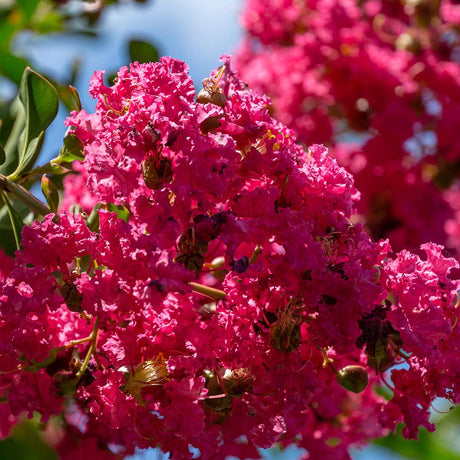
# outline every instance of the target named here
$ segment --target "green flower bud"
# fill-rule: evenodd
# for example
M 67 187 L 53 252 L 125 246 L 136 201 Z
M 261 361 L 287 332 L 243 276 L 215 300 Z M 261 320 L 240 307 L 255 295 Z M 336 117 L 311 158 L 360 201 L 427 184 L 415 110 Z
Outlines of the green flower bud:
M 346 389 L 355 393 L 361 393 L 367 387 L 368 383 L 368 375 L 367 371 L 364 367 L 356 365 L 350 365 L 343 368 L 337 372 L 337 380 L 340 385 Z

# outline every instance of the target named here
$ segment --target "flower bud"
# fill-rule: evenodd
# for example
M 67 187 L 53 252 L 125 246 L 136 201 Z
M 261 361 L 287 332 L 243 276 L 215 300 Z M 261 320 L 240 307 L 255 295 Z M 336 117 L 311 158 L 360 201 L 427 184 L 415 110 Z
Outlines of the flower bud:
M 70 311 L 80 313 L 83 311 L 81 305 L 82 301 L 82 297 L 74 283 L 70 280 L 63 284 L 60 288 L 61 295 L 62 295 L 65 303 Z
M 199 314 L 204 318 L 211 318 L 214 314 L 216 311 L 216 304 L 215 302 L 211 302 L 209 303 L 203 304 L 198 310 L 198 314 Z
M 142 168 L 144 180 L 147 187 L 153 190 L 159 190 L 163 188 L 164 183 L 169 183 L 172 181 L 173 173 L 171 165 L 171 160 L 165 156 L 156 157 L 152 155 L 146 158 L 142 163 Z
M 212 116 L 207 118 L 200 123 L 200 129 L 203 134 L 208 134 L 209 132 L 213 132 L 218 128 L 221 126 L 220 119 L 219 121 L 220 116 L 216 116 Z
M 204 370 L 203 374 L 206 380 L 206 387 L 208 390 L 208 398 L 204 402 L 207 407 L 217 414 L 224 416 L 230 414 L 232 408 L 232 404 L 233 398 L 232 396 L 224 392 L 224 390 L 219 382 L 219 379 L 214 371 L 210 370 Z
M 254 386 L 255 378 L 252 374 L 249 368 L 240 368 L 232 370 L 227 369 L 223 377 L 224 386 L 229 395 L 239 396 L 248 391 Z
M 337 372 L 337 380 L 340 385 L 346 389 L 355 393 L 361 393 L 367 387 L 368 383 L 368 375 L 367 371 L 364 367 L 357 365 L 350 365 L 343 368 Z
M 218 106 L 223 108 L 225 106 L 227 99 L 221 88 L 218 88 L 212 95 L 211 99 L 211 103 Z
M 139 364 L 133 373 L 125 373 L 126 384 L 121 387 L 122 391 L 130 394 L 141 404 L 143 404 L 142 393 L 141 395 L 142 389 L 148 386 L 160 386 L 170 380 L 169 373 L 166 364 L 166 360 L 161 352 L 155 359 L 146 361 Z
M 212 99 L 213 94 L 208 89 L 204 88 L 198 93 L 197 98 L 197 102 L 204 105 L 210 103 Z

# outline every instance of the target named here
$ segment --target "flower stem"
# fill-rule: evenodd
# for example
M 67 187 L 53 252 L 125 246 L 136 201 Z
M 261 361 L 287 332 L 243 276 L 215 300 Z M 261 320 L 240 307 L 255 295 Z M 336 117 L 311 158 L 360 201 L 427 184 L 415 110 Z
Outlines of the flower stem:
M 95 351 L 97 343 L 99 331 L 98 327 L 100 319 L 98 316 L 95 321 L 91 335 L 91 343 L 87 353 L 81 367 L 77 373 L 75 378 L 74 383 L 78 382 L 85 372 L 87 368 L 92 355 Z
M 261 251 L 261 249 L 260 245 L 257 245 L 254 250 L 254 251 L 249 260 L 249 263 L 252 264 L 256 261 L 257 258 Z
M 193 292 L 195 292 L 201 294 L 210 298 L 217 301 L 218 300 L 223 300 L 226 298 L 226 294 L 224 291 L 207 286 L 197 283 L 193 282 L 189 282 L 189 285 L 193 288 Z
M 90 336 L 80 339 L 75 340 L 71 340 L 68 344 L 61 348 L 71 348 L 75 346 L 83 343 L 88 342 L 92 340 L 92 333 Z
M 33 211 L 38 214 L 43 216 L 52 213 L 51 209 L 46 206 L 43 202 L 38 199 L 31 193 L 26 189 L 20 185 L 12 181 L 5 176 L 0 173 L 0 190 L 2 190 L 13 195 L 21 201 Z

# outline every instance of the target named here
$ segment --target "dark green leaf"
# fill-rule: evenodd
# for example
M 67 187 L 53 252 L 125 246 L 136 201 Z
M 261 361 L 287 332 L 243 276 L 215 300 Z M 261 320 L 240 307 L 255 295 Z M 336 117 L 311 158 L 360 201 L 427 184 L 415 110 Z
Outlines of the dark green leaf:
M 5 162 L 6 156 L 3 146 L 0 145 L 0 165 L 1 165 Z
M 27 60 L 7 52 L 0 52 L 0 75 L 4 76 L 19 86 L 21 81 L 22 76 L 28 64 Z
M 11 225 L 11 229 L 14 235 L 15 245 L 16 249 L 20 249 L 21 233 L 24 226 L 24 223 L 21 217 L 18 213 L 12 206 L 8 198 L 4 192 L 0 192 L 1 199 L 6 206 L 7 211 L 10 221 Z
M 73 134 L 69 134 L 64 138 L 63 145 L 59 153 L 58 160 L 60 162 L 71 162 L 75 160 L 84 160 L 83 149 L 83 144 L 77 136 Z
M 8 212 L 8 208 L 4 204 L 0 197 L 0 203 L 3 207 L 0 210 L 0 246 L 5 253 L 11 256 L 13 256 L 17 248 L 14 233 L 12 229 L 11 223 Z
M 159 53 L 156 47 L 149 43 L 141 40 L 131 40 L 129 43 L 129 52 L 132 62 L 137 61 L 140 63 L 151 62 L 155 62 L 159 60 Z
M 44 175 L 43 174 L 41 181 L 41 186 L 42 192 L 45 197 L 49 207 L 56 215 L 59 205 L 59 193 L 57 188 L 55 184 Z
M 34 360 L 31 362 L 27 362 L 23 364 L 22 368 L 24 371 L 34 373 L 48 366 L 53 363 L 56 359 L 59 350 L 57 348 L 53 348 L 49 353 L 47 357 L 42 361 L 38 361 Z
M 92 231 L 95 232 L 99 232 L 99 215 L 98 210 L 102 208 L 103 207 L 103 203 L 97 203 L 93 208 L 86 222 L 87 227 Z
M 26 124 L 24 133 L 20 143 L 19 163 L 15 172 L 13 173 L 12 178 L 16 178 L 30 169 L 34 164 L 43 144 L 44 134 L 46 129 L 56 117 L 58 109 L 58 97 L 55 88 L 42 76 L 28 67 L 27 67 L 24 73 L 21 81 L 19 95 L 25 110 L 26 120 Z
M 16 245 L 15 236 L 12 227 L 11 220 L 9 214 L 8 209 L 0 195 L 0 246 L 6 254 L 13 256 L 17 248 Z M 30 209 L 25 205 L 19 201 L 14 201 L 14 207 L 15 209 L 21 217 L 23 222 L 30 213 Z
M 10 105 L 7 116 L 5 117 L 8 123 L 7 127 L 8 131 L 6 132 L 3 131 L 4 126 L 2 122 L 1 141 L 4 147 L 6 157 L 6 161 L 0 168 L 0 173 L 7 175 L 11 174 L 16 168 L 19 162 L 19 142 L 21 135 L 24 131 L 26 122 L 25 117 L 25 111 L 23 106 L 18 97 L 16 97 Z

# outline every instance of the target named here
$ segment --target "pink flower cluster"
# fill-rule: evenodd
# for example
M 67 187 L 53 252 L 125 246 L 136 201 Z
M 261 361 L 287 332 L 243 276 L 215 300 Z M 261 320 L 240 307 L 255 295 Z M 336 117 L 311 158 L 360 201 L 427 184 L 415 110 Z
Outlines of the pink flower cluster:
M 459 203 L 460 142 L 457 134 L 460 128 L 460 89 L 459 42 L 460 4 L 451 0 L 404 0 L 391 2 L 379 0 L 248 0 L 242 21 L 249 35 L 239 51 L 236 66 L 251 87 L 273 98 L 273 116 L 294 130 L 299 140 L 308 145 L 314 142 L 329 144 L 334 157 L 354 175 L 356 187 L 363 194 L 358 209 L 375 238 L 387 237 L 396 249 L 415 249 L 426 240 L 447 245 L 452 253 L 460 254 L 460 235 L 455 203 Z
M 102 72 L 95 72 L 89 90 L 97 100 L 95 113 L 74 112 L 66 123 L 85 146 L 84 168 L 91 199 L 104 203 L 95 219 L 65 211 L 58 216 L 50 215 L 22 230 L 22 247 L 14 261 L 2 256 L 0 279 L 0 435 L 5 437 L 21 415 L 41 414 L 42 422 L 54 429 L 53 440 L 63 459 L 124 457 L 137 449 L 157 446 L 177 458 L 192 458 L 198 448 L 202 458 L 259 458 L 259 447 L 296 444 L 306 449 L 308 458 L 347 459 L 349 447 L 360 445 L 393 429 L 398 421 L 406 424 L 405 435 L 416 438 L 419 425 L 434 429 L 428 421 L 430 404 L 439 395 L 457 403 L 460 398 L 460 338 L 456 300 L 458 264 L 433 243 L 423 245 L 424 259 L 405 251 L 393 257 L 388 242 L 373 242 L 352 217 L 357 196 L 352 177 L 318 144 L 303 151 L 289 130 L 269 115 L 270 101 L 249 90 L 234 74 L 228 61 L 206 81 L 197 97 L 185 63 L 165 57 L 159 63 L 133 64 L 120 70 L 113 86 L 104 85 Z M 378 395 L 386 388 L 388 399 Z

